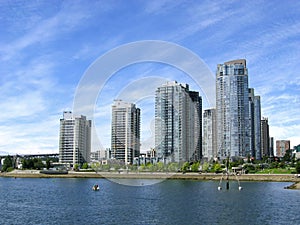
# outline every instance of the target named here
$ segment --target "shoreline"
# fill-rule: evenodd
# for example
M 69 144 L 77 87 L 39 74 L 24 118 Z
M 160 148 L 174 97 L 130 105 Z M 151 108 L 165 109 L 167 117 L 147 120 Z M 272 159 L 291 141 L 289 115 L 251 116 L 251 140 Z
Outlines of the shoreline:
M 214 180 L 216 181 L 222 179 L 222 174 L 198 173 L 178 173 L 156 172 L 120 172 L 122 173 L 114 172 L 81 172 L 69 171 L 68 174 L 44 174 L 37 170 L 15 170 L 11 172 L 0 173 L 0 177 L 25 178 L 97 178 L 104 179 L 102 178 L 123 179 L 171 179 L 194 180 Z M 278 182 L 293 182 L 293 184 L 286 188 L 291 189 L 300 189 L 300 178 L 296 177 L 295 174 L 245 174 L 237 176 L 230 175 L 228 180 L 236 180 L 237 177 L 241 181 L 255 181 Z M 223 176 L 223 179 L 226 179 L 226 176 Z

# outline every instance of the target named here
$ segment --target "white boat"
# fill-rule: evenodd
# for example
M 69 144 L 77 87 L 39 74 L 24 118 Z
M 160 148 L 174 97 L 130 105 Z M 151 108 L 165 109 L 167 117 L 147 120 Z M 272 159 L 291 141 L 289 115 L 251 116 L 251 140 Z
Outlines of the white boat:
M 97 184 L 93 186 L 92 190 L 95 191 L 99 191 L 100 189 L 98 185 Z

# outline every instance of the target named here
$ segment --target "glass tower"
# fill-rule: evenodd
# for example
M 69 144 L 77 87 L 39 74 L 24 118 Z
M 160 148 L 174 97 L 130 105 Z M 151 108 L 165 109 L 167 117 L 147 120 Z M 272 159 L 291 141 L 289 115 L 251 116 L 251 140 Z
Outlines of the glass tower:
M 254 94 L 254 90 L 253 88 L 249 88 L 249 112 L 250 132 L 250 156 L 256 159 L 260 160 L 261 158 L 261 109 L 260 96 L 255 96 Z
M 165 85 L 157 88 L 155 95 L 155 146 L 159 160 L 163 160 L 165 162 L 175 162 L 196 161 L 200 160 L 202 152 L 202 99 L 197 92 L 189 90 L 189 86 L 186 84 L 180 84 L 175 81 L 165 83 Z
M 216 110 L 214 109 L 205 109 L 203 115 L 203 150 L 203 158 L 207 160 L 208 161 L 216 158 L 217 157 L 216 138 Z
M 246 65 L 246 60 L 241 59 L 227 62 L 223 64 L 218 64 L 216 76 L 216 108 L 217 130 L 217 146 L 218 156 L 220 159 L 224 159 L 228 157 L 232 158 L 245 157 L 249 154 L 251 154 L 250 149 L 250 129 L 249 114 L 248 73 Z

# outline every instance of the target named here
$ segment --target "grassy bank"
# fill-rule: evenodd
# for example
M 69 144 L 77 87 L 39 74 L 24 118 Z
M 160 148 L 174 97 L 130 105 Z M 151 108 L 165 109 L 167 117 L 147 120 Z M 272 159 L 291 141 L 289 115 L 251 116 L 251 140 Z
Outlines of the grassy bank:
M 289 169 L 276 168 L 272 168 L 274 169 L 266 169 L 256 172 L 256 174 L 295 174 L 296 172 L 294 168 L 292 169 L 287 168 Z
M 4 173 L 0 173 L 0 176 L 4 177 L 37 178 L 51 178 L 55 177 L 64 178 L 115 178 L 120 179 L 124 178 L 129 179 L 182 179 L 205 180 L 220 180 L 223 174 L 205 173 L 200 174 L 198 173 L 181 173 L 149 172 L 120 172 L 122 173 L 114 172 L 77 172 L 71 171 L 67 174 L 43 174 L 36 170 L 13 170 L 15 171 Z M 242 181 L 263 181 L 286 182 L 296 182 L 300 181 L 300 178 L 298 178 L 293 174 L 274 174 L 268 173 L 266 174 L 245 174 L 238 176 L 230 175 L 229 178 L 230 180 L 234 180 L 238 179 Z

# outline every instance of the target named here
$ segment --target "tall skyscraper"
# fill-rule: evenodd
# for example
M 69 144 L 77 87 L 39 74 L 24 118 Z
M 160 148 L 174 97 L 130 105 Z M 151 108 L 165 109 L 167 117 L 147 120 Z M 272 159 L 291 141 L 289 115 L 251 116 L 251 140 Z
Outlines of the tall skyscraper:
M 261 158 L 261 111 L 260 96 L 255 96 L 253 88 L 249 88 L 249 113 L 250 133 L 250 156 L 255 158 L 256 159 L 260 160 Z
M 249 88 L 249 116 L 250 130 L 249 134 L 250 132 L 250 155 L 251 157 L 255 157 L 255 135 L 254 122 L 255 118 L 254 103 L 254 90 L 253 88 Z
M 274 157 L 274 138 L 272 137 L 270 137 L 270 144 L 269 142 L 270 146 L 270 157 Z
M 126 165 L 128 164 L 132 164 L 134 157 L 138 157 L 140 153 L 140 109 L 136 108 L 135 104 L 131 103 L 124 102 L 121 100 L 115 100 L 112 106 L 112 110 L 111 145 L 111 153 L 113 158 L 123 161 Z
M 213 159 L 217 157 L 217 152 L 216 133 L 216 110 L 214 109 L 206 109 L 208 110 L 204 110 L 203 117 L 203 143 L 202 148 L 203 154 L 203 158 L 209 161 L 209 160 Z
M 223 64 L 218 64 L 216 78 L 216 107 L 217 129 L 217 146 L 218 154 L 221 159 L 227 158 L 246 157 L 250 152 L 250 133 L 248 87 L 248 73 L 246 65 L 246 60 L 241 59 L 227 62 Z
M 254 135 L 255 137 L 254 144 L 255 158 L 259 160 L 261 159 L 261 103 L 260 96 L 254 96 Z
M 91 143 L 91 120 L 87 120 L 85 116 L 76 117 L 69 111 L 65 111 L 63 114 L 63 119 L 60 119 L 60 126 L 59 149 L 59 161 L 62 163 L 68 163 L 72 165 L 77 164 L 82 164 L 90 161 Z
M 190 91 L 188 84 L 180 84 L 174 81 L 165 84 L 157 88 L 155 95 L 155 146 L 158 158 L 167 162 L 175 162 L 196 161 L 200 160 L 202 152 L 202 98 L 200 97 L 198 92 Z
M 268 118 L 263 117 L 261 120 L 261 153 L 262 157 L 270 157 L 270 145 L 269 141 L 270 141 L 269 133 L 269 129 Z

